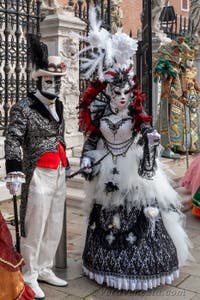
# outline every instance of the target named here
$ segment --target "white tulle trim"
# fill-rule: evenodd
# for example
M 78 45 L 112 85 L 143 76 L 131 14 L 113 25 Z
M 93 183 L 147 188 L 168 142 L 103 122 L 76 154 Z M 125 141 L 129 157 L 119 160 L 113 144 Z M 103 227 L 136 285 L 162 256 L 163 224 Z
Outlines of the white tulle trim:
M 86 202 L 88 202 L 90 209 L 95 198 L 95 203 L 102 205 L 104 207 L 113 207 L 127 204 L 126 205 L 128 209 L 135 207 L 139 209 L 155 204 L 155 198 L 160 209 L 168 211 L 169 207 L 179 207 L 181 202 L 180 201 L 178 193 L 173 189 L 167 177 L 160 166 L 158 161 L 158 168 L 155 175 L 151 180 L 147 180 L 138 175 L 139 162 L 142 157 L 142 148 L 137 145 L 132 145 L 127 152 L 125 157 L 119 156 L 114 163 L 113 160 L 112 155 L 107 155 L 101 163 L 99 174 L 93 180 L 86 183 Z M 114 193 L 105 193 L 105 183 L 109 182 L 112 178 L 113 166 L 120 172 L 113 179 L 119 189 L 119 190 Z M 97 161 L 107 153 L 103 150 L 97 150 L 89 152 L 95 162 Z
M 154 275 L 155 276 L 150 277 L 147 279 L 131 279 L 123 277 L 101 274 L 94 273 L 90 271 L 84 266 L 83 265 L 83 270 L 86 275 L 91 279 L 96 281 L 97 283 L 101 285 L 105 282 L 107 286 L 115 288 L 121 290 L 132 290 L 130 291 L 139 290 L 146 290 L 154 288 L 162 284 L 171 284 L 173 280 L 179 277 L 179 270 L 174 271 L 170 274 L 158 277 Z

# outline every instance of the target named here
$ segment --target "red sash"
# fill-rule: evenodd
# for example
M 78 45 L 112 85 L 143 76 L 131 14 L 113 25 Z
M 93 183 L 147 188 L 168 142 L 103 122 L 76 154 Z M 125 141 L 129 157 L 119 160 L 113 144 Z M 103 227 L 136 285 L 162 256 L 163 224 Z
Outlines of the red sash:
M 36 166 L 39 167 L 53 169 L 57 169 L 59 165 L 60 161 L 61 162 L 63 167 L 67 167 L 69 164 L 67 159 L 66 154 L 64 147 L 60 142 L 58 145 L 58 151 L 56 152 L 47 152 L 40 157 L 37 162 Z

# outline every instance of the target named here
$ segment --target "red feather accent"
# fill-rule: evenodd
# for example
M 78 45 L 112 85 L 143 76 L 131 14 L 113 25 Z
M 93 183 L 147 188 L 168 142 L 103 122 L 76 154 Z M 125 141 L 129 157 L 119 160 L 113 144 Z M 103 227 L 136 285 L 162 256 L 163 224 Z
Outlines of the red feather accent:
M 152 118 L 152 117 L 148 115 L 144 112 L 143 103 L 145 100 L 145 94 L 141 92 L 136 76 L 133 77 L 134 82 L 133 89 L 132 88 L 134 99 L 134 100 L 132 103 L 134 110 L 133 117 L 135 122 L 135 126 L 134 126 L 136 131 L 140 131 L 140 125 L 143 123 L 147 124 L 151 122 Z
M 86 134 L 88 133 L 91 134 L 91 133 L 100 134 L 100 130 L 95 126 L 93 124 L 91 119 L 89 106 L 94 99 L 100 92 L 106 88 L 107 83 L 103 82 L 103 83 L 98 80 L 91 82 L 89 87 L 87 88 L 86 89 L 83 94 L 82 97 L 79 108 L 79 126 L 82 131 Z
M 107 84 L 108 83 L 104 82 L 103 83 L 98 80 L 91 82 L 90 86 L 84 91 L 79 107 L 79 126 L 82 131 L 86 134 L 91 134 L 92 133 L 96 134 L 100 134 L 100 129 L 93 125 L 91 118 L 89 106 L 94 99 L 100 92 L 106 88 Z M 145 114 L 143 106 L 143 102 L 145 101 L 145 96 L 141 91 L 135 75 L 133 78 L 134 82 L 133 89 L 132 87 L 133 97 L 132 105 L 133 107 L 133 112 L 132 116 L 135 122 L 135 129 L 136 131 L 140 131 L 140 125 L 143 123 L 150 123 L 152 119 L 149 115 Z
M 112 71 L 108 71 L 104 74 L 109 75 L 110 75 L 114 77 L 116 73 Z

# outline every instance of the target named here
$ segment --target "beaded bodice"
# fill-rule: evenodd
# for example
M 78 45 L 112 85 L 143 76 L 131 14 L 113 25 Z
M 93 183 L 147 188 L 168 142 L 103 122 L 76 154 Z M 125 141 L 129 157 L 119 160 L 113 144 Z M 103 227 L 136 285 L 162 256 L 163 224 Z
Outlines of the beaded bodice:
M 118 115 L 112 114 L 112 115 L 104 117 L 100 120 L 100 129 L 102 133 L 105 147 L 115 156 L 121 155 L 125 153 L 127 153 L 126 152 L 133 142 L 134 138 L 133 131 L 133 120 L 132 118 L 128 116 L 124 116 L 124 117 Z

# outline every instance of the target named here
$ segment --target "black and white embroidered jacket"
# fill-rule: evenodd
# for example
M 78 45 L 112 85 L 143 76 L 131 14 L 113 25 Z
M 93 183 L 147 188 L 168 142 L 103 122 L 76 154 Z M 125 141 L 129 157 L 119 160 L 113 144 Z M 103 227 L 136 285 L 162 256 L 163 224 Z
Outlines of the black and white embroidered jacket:
M 65 148 L 64 133 L 63 104 L 57 97 L 55 104 L 57 113 L 59 117 L 59 122 L 56 121 L 46 107 L 31 93 L 28 97 L 18 102 L 11 108 L 10 117 L 10 122 L 7 130 L 5 144 L 5 149 L 6 169 L 7 173 L 14 171 L 21 171 L 25 173 L 26 177 L 26 183 L 22 185 L 21 221 L 22 227 L 22 235 L 25 236 L 24 223 L 29 183 L 31 180 L 37 161 L 41 155 L 47 152 L 56 152 L 58 148 L 58 143 L 61 142 Z

